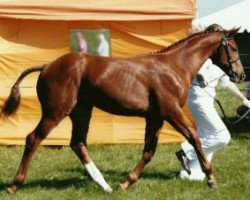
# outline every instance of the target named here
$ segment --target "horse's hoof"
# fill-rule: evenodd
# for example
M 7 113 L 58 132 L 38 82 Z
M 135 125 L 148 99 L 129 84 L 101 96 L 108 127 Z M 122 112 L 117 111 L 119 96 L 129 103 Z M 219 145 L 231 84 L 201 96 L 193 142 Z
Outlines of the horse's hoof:
M 214 189 L 218 189 L 218 185 L 217 184 L 215 181 L 208 181 L 207 183 L 210 188 Z
M 109 194 L 113 193 L 113 189 L 110 187 L 111 188 L 108 188 L 104 191 Z
M 128 185 L 125 181 L 124 183 L 120 184 L 120 188 L 124 193 L 128 188 L 129 186 Z
M 13 194 L 17 192 L 17 188 L 14 184 L 14 186 L 9 187 L 5 190 L 10 194 Z

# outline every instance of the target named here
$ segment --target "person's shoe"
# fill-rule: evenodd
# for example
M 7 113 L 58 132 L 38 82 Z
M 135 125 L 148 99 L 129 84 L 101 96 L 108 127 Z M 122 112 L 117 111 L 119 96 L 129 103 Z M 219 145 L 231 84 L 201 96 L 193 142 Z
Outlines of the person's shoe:
M 191 172 L 190 176 L 186 171 L 186 170 L 183 169 L 181 170 L 179 175 L 180 179 L 185 180 L 199 181 L 203 181 L 205 178 L 205 174 L 200 170 L 201 169 L 197 170 L 191 168 Z
M 190 176 L 191 172 L 189 165 L 189 160 L 184 151 L 182 150 L 179 151 L 175 153 L 179 161 L 180 161 L 183 168 Z

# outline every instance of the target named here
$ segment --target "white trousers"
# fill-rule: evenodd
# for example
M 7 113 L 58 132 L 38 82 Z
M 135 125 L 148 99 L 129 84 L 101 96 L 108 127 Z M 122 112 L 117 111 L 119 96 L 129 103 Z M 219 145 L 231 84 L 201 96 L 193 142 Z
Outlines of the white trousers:
M 189 109 L 193 116 L 195 120 L 197 127 L 197 131 L 199 138 L 200 136 L 201 143 L 206 155 L 209 162 L 211 162 L 214 152 L 220 149 L 228 144 L 231 138 L 228 130 L 218 114 L 214 106 L 214 98 L 207 96 L 209 97 L 201 97 L 193 99 L 189 97 L 188 102 Z M 181 170 L 180 175 L 181 178 L 187 178 L 193 180 L 202 180 L 205 178 L 205 174 L 202 171 L 195 151 L 192 145 L 191 145 L 186 141 L 181 144 L 183 150 L 186 154 L 190 161 L 189 165 L 191 170 L 191 175 L 188 175 L 184 169 Z

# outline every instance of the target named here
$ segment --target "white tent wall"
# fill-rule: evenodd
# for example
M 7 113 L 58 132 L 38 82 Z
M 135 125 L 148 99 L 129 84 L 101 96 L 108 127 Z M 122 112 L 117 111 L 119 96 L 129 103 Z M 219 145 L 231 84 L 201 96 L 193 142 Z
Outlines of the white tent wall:
M 209 7 L 213 1 L 203 1 L 199 2 L 201 3 L 197 9 L 198 9 L 198 13 L 197 17 L 194 21 L 193 19 L 193 24 L 197 26 L 207 26 L 211 24 L 216 23 L 222 25 L 225 29 L 229 29 L 235 27 L 241 27 L 240 32 L 242 32 L 247 29 L 249 33 L 250 29 L 250 19 L 249 21 L 250 15 L 249 13 L 250 9 L 250 0 L 245 0 L 243 1 L 238 1 L 238 3 L 234 3 L 233 5 L 226 7 L 204 16 L 203 15 L 204 10 L 201 9 L 204 7 Z M 221 5 L 222 1 L 217 1 L 218 6 Z
M 215 0 L 197 0 L 197 17 L 193 20 L 192 24 L 196 27 L 203 28 L 208 26 L 214 23 L 220 24 L 222 26 L 226 29 L 236 28 L 240 27 L 240 32 L 236 35 L 235 39 L 238 46 L 239 51 L 241 60 L 246 72 L 247 76 L 246 81 L 250 81 L 250 22 L 250 0 L 219 0 L 221 1 Z

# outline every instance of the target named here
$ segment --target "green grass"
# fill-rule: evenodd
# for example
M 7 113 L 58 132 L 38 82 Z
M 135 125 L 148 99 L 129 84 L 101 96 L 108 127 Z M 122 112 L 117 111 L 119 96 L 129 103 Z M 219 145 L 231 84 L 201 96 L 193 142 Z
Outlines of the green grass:
M 143 145 L 90 145 L 89 150 L 94 161 L 108 182 L 115 190 L 113 194 L 109 195 L 104 193 L 100 187 L 91 180 L 83 166 L 69 147 L 56 148 L 44 147 L 39 148 L 32 161 L 25 184 L 20 189 L 16 194 L 12 195 L 7 194 L 5 190 L 12 181 L 20 162 L 23 150 L 23 146 L 4 147 L 0 147 L 0 199 L 23 200 L 54 200 L 75 199 L 100 200 L 104 199 L 115 200 L 153 200 L 157 199 L 186 200 L 215 200 L 219 199 L 224 200 L 230 199 L 235 200 L 242 200 L 249 199 L 250 195 L 250 132 L 249 119 L 245 119 L 240 123 L 229 127 L 233 139 L 229 145 L 222 150 L 216 153 L 212 163 L 219 187 L 216 191 L 207 186 L 205 181 L 201 182 L 182 180 L 178 179 L 178 174 L 180 166 L 174 154 L 180 147 L 179 145 L 170 145 L 162 144 L 158 146 L 157 151 L 153 159 L 145 169 L 140 179 L 127 191 L 123 192 L 118 189 L 118 186 L 141 157 Z M 230 120 L 236 119 L 234 111 L 240 103 L 235 99 L 228 95 L 225 91 L 221 91 L 219 97 L 227 111 Z M 244 84 L 239 87 L 244 89 Z
M 45 147 L 41 147 L 35 155 L 30 168 L 26 182 L 20 190 L 15 195 L 10 195 L 5 192 L 5 189 L 11 182 L 19 163 L 22 153 L 23 147 L 19 146 L 15 147 L 0 147 L 0 154 L 1 161 L 0 168 L 1 177 L 0 184 L 0 199 L 70 199 L 128 199 L 132 200 L 143 199 L 198 199 L 247 199 L 250 195 L 250 159 L 249 150 L 250 144 L 248 139 L 235 138 L 229 146 L 220 151 L 215 155 L 213 165 L 219 186 L 219 189 L 213 190 L 207 187 L 206 182 L 197 182 L 178 179 L 179 164 L 173 153 L 179 148 L 179 145 L 159 145 L 155 157 L 147 167 L 141 177 L 128 191 L 124 192 L 116 189 L 114 193 L 110 195 L 104 193 L 101 188 L 92 181 L 84 168 L 69 147 L 64 147 L 60 149 L 56 149 Z M 90 145 L 90 151 L 93 159 L 102 172 L 108 182 L 115 188 L 124 180 L 126 176 L 141 156 L 142 145 Z
M 217 98 L 221 103 L 225 111 L 227 117 L 229 121 L 235 121 L 240 118 L 237 115 L 236 110 L 242 103 L 241 101 L 237 99 L 226 90 L 219 90 L 218 93 Z M 246 118 L 236 124 L 231 124 L 226 122 L 226 120 L 223 116 L 221 111 L 216 103 L 215 104 L 215 105 L 220 115 L 227 125 L 228 129 L 229 129 L 232 136 L 239 136 L 239 134 L 241 138 L 250 139 L 250 118 Z M 237 85 L 240 90 L 244 95 L 245 92 L 246 85 L 247 83 L 245 81 L 244 83 L 238 84 Z

